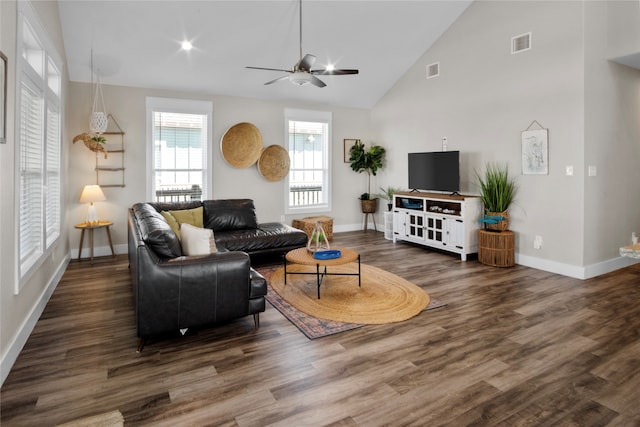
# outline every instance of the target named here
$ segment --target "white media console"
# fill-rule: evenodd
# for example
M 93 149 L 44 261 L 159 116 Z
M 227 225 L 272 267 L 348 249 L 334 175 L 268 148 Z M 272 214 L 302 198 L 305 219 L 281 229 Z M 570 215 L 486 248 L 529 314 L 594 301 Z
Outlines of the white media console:
M 400 192 L 393 195 L 393 241 L 407 241 L 460 254 L 461 260 L 466 261 L 467 254 L 478 253 L 478 238 L 479 220 L 483 211 L 481 199 L 477 196 L 451 195 L 434 193 L 412 192 Z

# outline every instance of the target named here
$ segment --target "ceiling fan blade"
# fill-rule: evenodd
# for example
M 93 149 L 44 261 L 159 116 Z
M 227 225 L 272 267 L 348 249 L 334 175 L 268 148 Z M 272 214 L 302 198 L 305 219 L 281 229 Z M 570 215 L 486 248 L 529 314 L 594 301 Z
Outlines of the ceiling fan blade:
M 285 75 L 270 81 L 269 81 L 263 84 L 265 85 L 269 85 L 285 79 L 289 78 L 289 75 Z
M 309 74 L 310 78 L 311 76 L 310 83 L 316 86 L 321 88 L 326 86 L 326 84 L 322 81 L 313 75 Z
M 311 74 L 318 75 L 352 75 L 359 74 L 359 70 L 357 69 L 339 69 L 329 70 L 320 69 L 316 70 L 310 70 Z
M 279 69 L 272 68 L 256 67 L 248 66 L 244 68 L 251 69 L 262 70 L 275 71 L 291 73 L 293 71 L 289 70 Z
M 306 54 L 303 58 L 299 59 L 301 60 L 296 64 L 295 69 L 301 71 L 310 71 L 311 67 L 315 61 L 316 57 L 315 56 L 310 54 Z

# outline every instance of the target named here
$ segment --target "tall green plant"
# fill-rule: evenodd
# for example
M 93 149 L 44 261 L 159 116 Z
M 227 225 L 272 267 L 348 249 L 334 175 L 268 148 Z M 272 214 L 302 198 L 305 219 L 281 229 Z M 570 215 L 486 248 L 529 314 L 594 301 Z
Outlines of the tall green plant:
M 515 196 L 517 189 L 515 178 L 509 176 L 508 165 L 504 164 L 487 163 L 485 171 L 484 178 L 476 172 L 481 188 L 481 197 L 485 210 L 489 212 L 502 212 L 507 211 Z
M 376 145 L 369 148 L 369 150 L 365 150 L 364 145 L 360 140 L 356 140 L 355 144 L 351 147 L 349 152 L 350 156 L 349 160 L 352 170 L 359 173 L 367 173 L 367 189 L 366 198 L 369 198 L 371 191 L 370 187 L 371 181 L 371 175 L 375 176 L 378 170 L 382 168 L 386 151 L 383 147 Z

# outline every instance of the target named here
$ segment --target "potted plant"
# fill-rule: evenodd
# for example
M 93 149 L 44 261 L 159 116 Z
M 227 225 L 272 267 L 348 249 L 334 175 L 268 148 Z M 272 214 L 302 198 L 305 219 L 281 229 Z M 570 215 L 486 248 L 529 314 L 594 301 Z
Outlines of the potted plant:
M 372 146 L 366 151 L 364 145 L 360 140 L 356 140 L 355 144 L 351 147 L 349 152 L 350 156 L 349 160 L 352 170 L 359 173 L 367 173 L 367 192 L 360 196 L 362 211 L 364 213 L 375 213 L 376 209 L 377 198 L 371 196 L 370 186 L 371 184 L 371 175 L 375 176 L 378 170 L 382 168 L 386 151 L 383 147 L 376 145 Z
M 500 231 L 508 229 L 509 223 L 508 209 L 514 199 L 517 189 L 515 178 L 509 176 L 508 164 L 487 163 L 485 170 L 484 177 L 476 172 L 480 184 L 481 194 L 481 199 L 484 205 L 485 213 L 485 223 L 487 228 Z
M 383 192 L 378 195 L 388 201 L 387 206 L 388 206 L 388 210 L 391 211 L 392 209 L 393 195 L 398 192 L 402 190 L 399 189 L 391 186 L 385 187 L 387 188 L 380 187 L 380 190 Z

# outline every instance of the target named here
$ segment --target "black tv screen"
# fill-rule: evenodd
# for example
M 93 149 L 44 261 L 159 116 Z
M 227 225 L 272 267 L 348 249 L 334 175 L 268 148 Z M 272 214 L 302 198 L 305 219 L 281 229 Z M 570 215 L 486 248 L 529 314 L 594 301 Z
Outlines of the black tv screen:
M 460 188 L 459 165 L 459 151 L 443 151 L 439 152 L 408 153 L 408 187 L 413 190 L 452 192 L 458 192 Z

